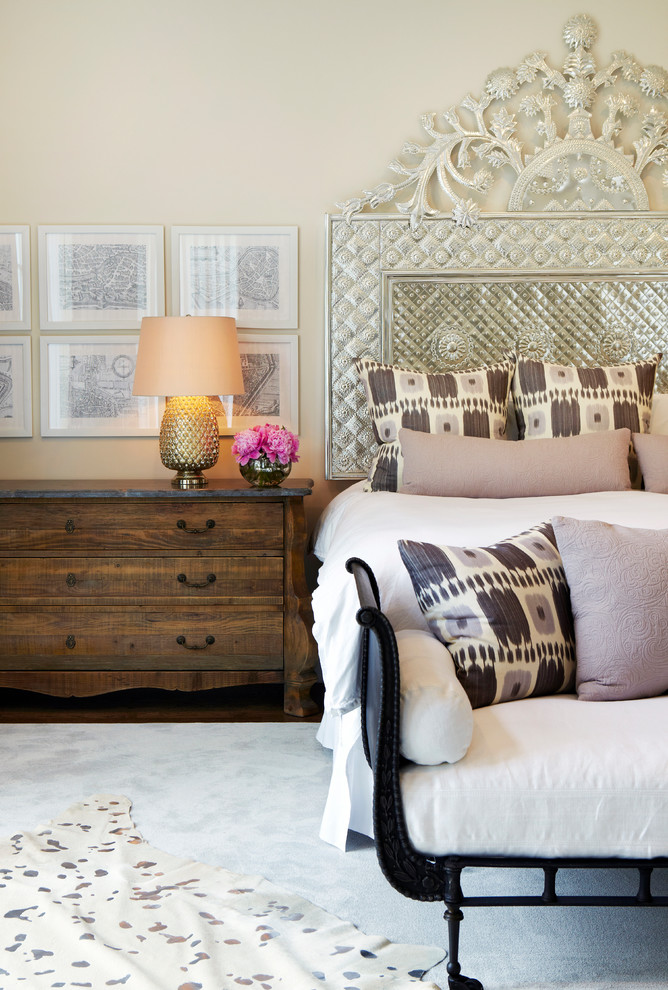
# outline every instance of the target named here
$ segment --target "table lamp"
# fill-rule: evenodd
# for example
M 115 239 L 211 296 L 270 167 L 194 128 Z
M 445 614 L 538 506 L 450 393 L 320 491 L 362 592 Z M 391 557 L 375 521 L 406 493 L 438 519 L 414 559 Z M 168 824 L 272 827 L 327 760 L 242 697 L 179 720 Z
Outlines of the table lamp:
M 160 454 L 164 467 L 178 471 L 170 483 L 176 488 L 203 488 L 209 483 L 202 471 L 215 465 L 219 454 L 219 432 L 214 408 L 208 396 L 242 394 L 244 387 L 235 320 L 229 317 L 146 317 L 142 319 L 132 394 L 168 397 L 160 429 Z

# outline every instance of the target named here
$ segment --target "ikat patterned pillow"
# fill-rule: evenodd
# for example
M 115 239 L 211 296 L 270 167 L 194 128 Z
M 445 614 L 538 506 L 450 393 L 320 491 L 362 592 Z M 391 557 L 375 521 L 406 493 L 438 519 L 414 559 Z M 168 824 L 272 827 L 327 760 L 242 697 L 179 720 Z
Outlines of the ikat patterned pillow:
M 584 368 L 547 363 L 523 357 L 518 358 L 512 384 L 512 394 L 516 412 L 520 440 L 550 437 L 567 437 L 587 433 L 629 428 L 632 433 L 649 433 L 655 375 L 662 355 L 658 354 L 650 359 L 635 363 L 609 367 Z
M 358 359 L 356 368 L 364 387 L 375 438 L 379 447 L 373 458 L 365 488 L 369 491 L 397 491 L 402 485 L 403 459 L 398 438 L 399 428 L 404 428 L 428 433 L 505 439 L 508 400 L 515 361 L 502 362 L 489 367 L 460 372 L 429 373 L 415 371 L 377 362 L 371 359 Z
M 459 679 L 474 708 L 534 696 L 554 694 L 575 689 L 575 646 L 569 591 L 551 523 L 545 523 L 489 547 L 448 547 L 405 540 L 399 541 L 399 551 L 410 576 L 418 602 L 431 631 L 451 652 Z

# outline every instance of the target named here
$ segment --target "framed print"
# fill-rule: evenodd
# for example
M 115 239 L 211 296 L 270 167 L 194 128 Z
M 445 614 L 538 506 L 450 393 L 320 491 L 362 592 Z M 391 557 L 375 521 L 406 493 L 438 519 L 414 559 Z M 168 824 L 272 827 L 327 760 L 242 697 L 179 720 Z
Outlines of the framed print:
M 132 391 L 139 336 L 80 337 L 41 336 L 41 436 L 137 436 L 158 434 L 165 401 L 155 397 L 133 396 Z
M 32 437 L 31 365 L 31 341 L 29 336 L 19 337 L 1 336 L 0 341 L 0 437 Z
M 0 226 L 0 330 L 31 330 L 30 312 L 30 257 L 29 226 Z
M 210 315 L 235 317 L 238 327 L 288 329 L 297 327 L 298 307 L 298 235 L 296 227 L 172 227 L 172 311 L 174 315 Z
M 211 397 L 215 406 L 221 435 L 227 436 L 259 424 L 270 423 L 283 426 L 295 433 L 299 433 L 298 400 L 298 338 L 297 334 L 273 335 L 255 335 L 239 333 L 238 337 L 244 383 L 246 390 L 243 395 Z
M 47 330 L 90 329 L 122 330 L 139 328 L 143 316 L 164 316 L 164 234 L 162 226 L 40 226 L 38 230 L 40 327 Z

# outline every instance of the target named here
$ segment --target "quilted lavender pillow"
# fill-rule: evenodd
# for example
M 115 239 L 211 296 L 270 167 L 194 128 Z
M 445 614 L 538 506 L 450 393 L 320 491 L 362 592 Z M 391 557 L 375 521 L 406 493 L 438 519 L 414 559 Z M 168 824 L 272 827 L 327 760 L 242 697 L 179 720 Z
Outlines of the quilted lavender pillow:
M 556 516 L 551 521 L 570 592 L 575 634 L 576 662 L 576 689 L 580 699 L 591 701 L 624 700 L 656 696 L 668 691 L 668 530 L 637 529 L 595 521 Z

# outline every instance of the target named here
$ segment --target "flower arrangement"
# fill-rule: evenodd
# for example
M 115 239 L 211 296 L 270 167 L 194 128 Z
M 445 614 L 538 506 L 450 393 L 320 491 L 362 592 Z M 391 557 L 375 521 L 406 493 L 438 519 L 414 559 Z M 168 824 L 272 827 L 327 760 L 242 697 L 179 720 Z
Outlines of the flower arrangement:
M 285 427 L 268 424 L 255 426 L 235 434 L 231 451 L 237 462 L 241 465 L 245 465 L 251 460 L 258 460 L 264 455 L 273 464 L 277 461 L 282 465 L 298 461 L 299 438 Z

